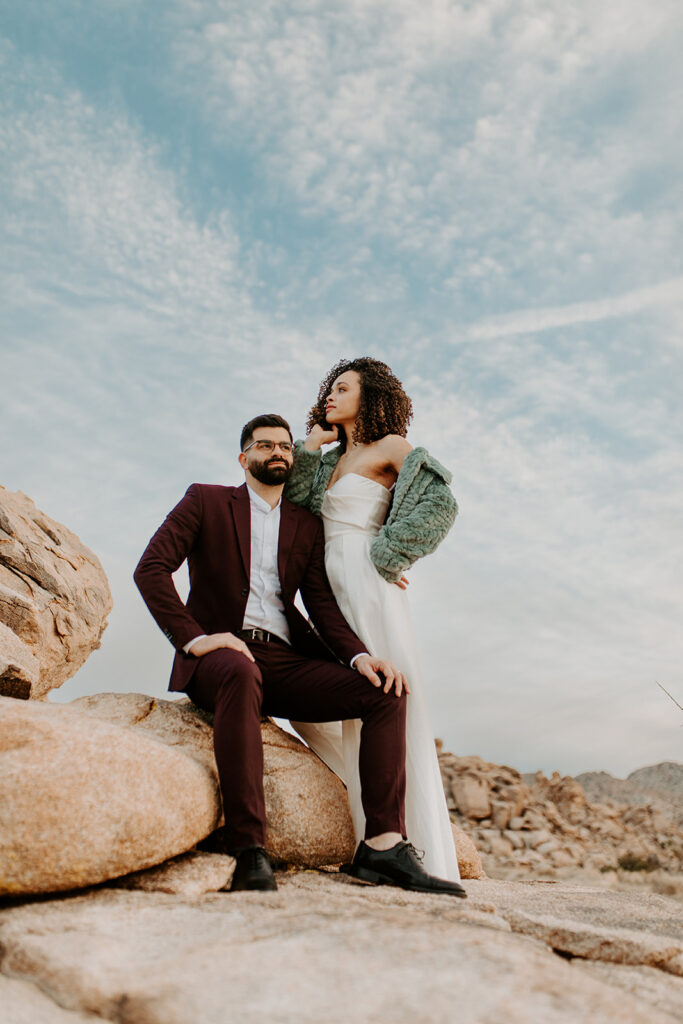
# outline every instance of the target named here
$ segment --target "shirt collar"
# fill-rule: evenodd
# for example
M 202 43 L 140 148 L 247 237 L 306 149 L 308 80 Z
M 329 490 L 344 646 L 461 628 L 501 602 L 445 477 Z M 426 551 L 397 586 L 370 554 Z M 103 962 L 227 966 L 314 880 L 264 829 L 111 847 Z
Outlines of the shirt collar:
M 279 509 L 281 503 L 281 499 L 275 507 L 271 508 L 270 504 L 246 484 L 251 504 L 261 511 L 268 514 Z

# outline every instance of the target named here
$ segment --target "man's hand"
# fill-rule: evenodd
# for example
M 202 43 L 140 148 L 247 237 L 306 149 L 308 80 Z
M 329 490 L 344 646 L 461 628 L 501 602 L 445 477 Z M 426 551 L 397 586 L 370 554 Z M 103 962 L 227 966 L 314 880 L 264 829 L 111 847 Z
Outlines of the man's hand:
M 223 648 L 229 648 L 244 654 L 250 661 L 254 662 L 255 660 L 247 645 L 243 640 L 229 632 L 225 632 L 205 636 L 195 642 L 188 653 L 196 657 L 200 657 L 215 650 Z
M 374 658 L 364 653 L 355 660 L 354 667 L 358 672 L 367 678 L 375 687 L 382 687 L 382 681 L 377 673 L 383 674 L 385 681 L 383 689 L 385 693 L 389 693 L 394 687 L 396 696 L 400 696 L 403 691 L 407 694 L 411 692 L 407 681 L 401 672 L 389 662 L 379 658 Z

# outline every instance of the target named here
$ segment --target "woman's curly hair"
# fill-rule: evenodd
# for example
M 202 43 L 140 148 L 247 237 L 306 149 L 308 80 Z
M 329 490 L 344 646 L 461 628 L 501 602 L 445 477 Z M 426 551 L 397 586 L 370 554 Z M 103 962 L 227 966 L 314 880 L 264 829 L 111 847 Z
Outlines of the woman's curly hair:
M 359 411 L 356 420 L 353 439 L 357 443 L 368 444 L 390 434 L 396 434 L 405 437 L 413 412 L 412 402 L 405 392 L 401 383 L 387 364 L 370 357 L 361 357 L 353 360 L 340 360 L 329 372 L 322 382 L 316 403 L 310 411 L 307 422 L 307 433 L 317 424 L 327 427 L 325 416 L 325 404 L 333 383 L 343 372 L 354 371 L 359 374 L 361 391 Z M 340 441 L 343 448 L 347 445 L 344 432 L 340 431 Z

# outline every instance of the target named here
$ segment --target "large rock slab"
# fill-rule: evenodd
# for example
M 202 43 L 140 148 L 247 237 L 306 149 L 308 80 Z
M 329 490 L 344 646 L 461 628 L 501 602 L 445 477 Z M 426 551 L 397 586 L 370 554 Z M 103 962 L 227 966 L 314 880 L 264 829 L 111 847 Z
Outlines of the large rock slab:
M 511 932 L 487 898 L 500 890 L 489 882 L 473 883 L 479 892 L 477 909 L 464 901 L 359 885 L 341 876 L 309 871 L 278 875 L 278 893 L 221 893 L 192 900 L 161 894 L 104 889 L 81 896 L 0 910 L 0 945 L 4 951 L 2 970 L 35 983 L 63 1008 L 123 1024 L 225 1024 L 226 1020 L 340 1024 L 386 1020 L 398 1024 L 457 1021 L 461 1024 L 530 1024 L 606 1024 L 672 1024 L 681 1018 L 658 1007 L 653 986 L 643 989 L 604 981 L 560 957 L 538 941 Z M 590 908 L 590 894 L 579 898 Z
M 679 902 L 651 893 L 612 891 L 558 882 L 518 882 L 488 880 L 468 883 L 468 892 L 474 906 L 480 898 L 493 903 L 515 931 L 540 940 L 564 955 L 616 964 L 640 965 L 653 967 L 683 977 L 683 911 Z
M 102 1019 L 95 1015 L 65 1010 L 44 994 L 33 983 L 0 975 L 0 1003 L 2 1024 L 101 1024 Z
M 162 892 L 194 897 L 227 889 L 232 879 L 236 862 L 234 857 L 222 854 L 194 851 L 169 860 L 157 867 L 130 874 L 111 883 L 121 888 L 151 892 Z
M 11 492 L 0 486 L 0 623 L 7 628 L 0 631 L 0 694 L 24 699 L 42 697 L 71 677 L 98 646 L 112 603 L 108 581 L 99 560 L 69 529 L 46 516 L 25 494 Z
M 267 847 L 273 857 L 285 863 L 306 866 L 317 866 L 349 860 L 353 856 L 355 841 L 346 791 L 340 780 L 299 740 L 266 720 L 262 725 L 264 752 L 264 782 L 267 822 Z M 211 717 L 197 708 L 187 699 L 176 701 L 157 700 L 141 694 L 99 694 L 72 701 L 68 706 L 136 732 L 141 732 L 178 749 L 197 760 L 210 775 L 218 792 Z M 217 796 L 216 815 L 221 814 Z
M 581 970 L 587 972 L 597 979 L 613 985 L 631 996 L 635 996 L 669 1014 L 675 1019 L 683 1019 L 683 978 L 675 976 L 652 967 L 644 966 L 630 966 L 599 961 L 581 961 Z
M 0 854 L 0 895 L 54 892 L 89 885 L 157 864 L 190 848 L 217 825 L 218 797 L 214 776 L 195 759 L 141 731 L 123 729 L 64 706 L 0 697 Z

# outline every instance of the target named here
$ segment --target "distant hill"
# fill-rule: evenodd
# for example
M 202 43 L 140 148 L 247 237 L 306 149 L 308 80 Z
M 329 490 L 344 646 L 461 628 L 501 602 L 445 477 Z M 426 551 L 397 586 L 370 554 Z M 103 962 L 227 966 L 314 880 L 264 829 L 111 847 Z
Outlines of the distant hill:
M 626 781 L 637 785 L 670 793 L 683 799 L 683 764 L 672 762 L 664 762 L 656 765 L 639 769 L 629 774 Z
M 633 806 L 651 805 L 665 814 L 679 825 L 683 825 L 683 765 L 672 762 L 666 762 L 639 769 L 629 774 L 628 779 L 618 779 L 603 771 L 583 773 L 575 777 L 590 800 L 596 802 L 612 801 Z

